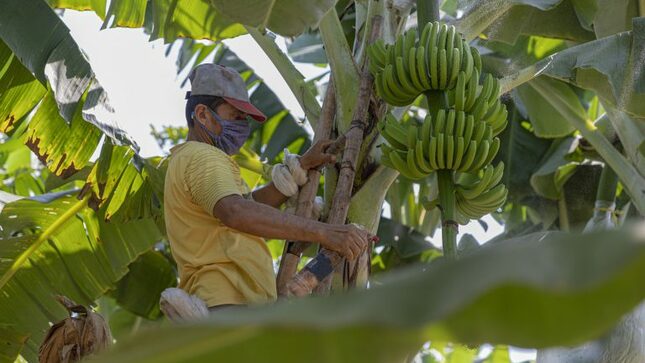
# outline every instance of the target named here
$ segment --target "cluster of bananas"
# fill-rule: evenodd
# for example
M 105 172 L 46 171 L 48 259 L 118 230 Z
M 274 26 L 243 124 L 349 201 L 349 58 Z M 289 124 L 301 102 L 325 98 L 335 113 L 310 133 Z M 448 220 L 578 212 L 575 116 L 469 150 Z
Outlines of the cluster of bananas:
M 456 203 L 457 211 L 463 216 L 469 219 L 478 219 L 491 212 L 496 210 L 502 206 L 506 200 L 508 190 L 503 184 L 499 184 L 503 176 L 504 166 L 502 161 L 496 166 L 488 165 L 480 171 L 474 181 L 469 182 L 462 180 L 457 182 L 456 191 Z M 469 178 L 459 178 L 463 180 Z
M 508 191 L 501 181 L 504 168 L 503 162 L 495 166 L 490 165 L 500 148 L 500 140 L 497 136 L 507 125 L 507 109 L 500 99 L 500 85 L 497 79 L 488 73 L 480 84 L 481 61 L 478 53 L 451 27 L 436 22 L 426 25 L 420 37 L 419 45 L 415 48 L 416 32 L 411 31 L 402 36 L 391 47 L 378 42 L 368 48 L 371 71 L 374 75 L 377 92 L 389 104 L 401 106 L 411 104 L 421 92 L 432 90 L 437 99 L 428 99 L 429 103 L 440 102 L 441 107 L 433 114 L 428 114 L 420 125 L 415 119 L 409 119 L 406 124 L 399 123 L 390 113 L 377 125 L 387 144 L 382 144 L 382 163 L 397 170 L 404 176 L 411 179 L 421 179 L 438 170 L 449 170 L 453 172 L 457 212 L 465 219 L 477 219 L 501 207 L 505 202 Z
M 380 97 L 390 104 L 397 106 L 409 105 L 422 93 L 427 90 L 443 90 L 455 88 L 460 72 L 464 73 L 465 86 L 473 79 L 472 75 L 474 71 L 481 72 L 482 65 L 480 56 L 476 48 L 470 47 L 467 41 L 462 38 L 453 26 L 442 25 L 438 22 L 426 24 L 417 42 L 417 32 L 411 30 L 400 36 L 393 45 L 386 44 L 380 39 L 367 49 L 370 60 L 369 67 L 375 78 L 376 89 Z
M 411 179 L 418 179 L 426 177 L 432 172 L 438 170 L 451 170 L 470 173 L 475 173 L 490 163 L 500 148 L 500 139 L 492 136 L 492 128 L 484 121 L 474 121 L 473 115 L 467 115 L 462 111 L 456 112 L 453 108 L 447 112 L 441 108 L 437 113 L 433 123 L 432 116 L 428 115 L 420 127 L 413 119 L 405 126 L 400 124 L 390 115 L 386 116 L 379 124 L 381 135 L 390 143 L 382 145 L 383 156 L 382 161 L 386 166 L 390 166 L 398 170 L 405 176 Z
M 404 176 L 410 179 L 421 179 L 438 170 L 451 170 L 457 173 L 455 190 L 457 210 L 463 216 L 470 219 L 477 219 L 499 208 L 505 201 L 508 192 L 503 184 L 499 184 L 503 174 L 504 166 L 501 162 L 495 167 L 489 165 L 500 149 L 500 139 L 493 136 L 493 129 L 489 123 L 484 121 L 475 121 L 474 117 L 462 111 L 440 109 L 434 117 L 427 115 L 422 125 L 418 125 L 414 119 L 410 119 L 406 125 L 401 124 L 389 113 L 378 125 L 379 131 L 389 144 L 381 144 L 382 155 L 381 164 L 397 170 Z

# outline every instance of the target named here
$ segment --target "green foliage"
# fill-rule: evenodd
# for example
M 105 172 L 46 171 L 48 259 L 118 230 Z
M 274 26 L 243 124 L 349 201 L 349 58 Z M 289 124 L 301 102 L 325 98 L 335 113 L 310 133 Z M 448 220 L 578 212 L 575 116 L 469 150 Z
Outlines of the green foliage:
M 276 2 L 270 10 L 249 1 L 112 0 L 107 10 L 105 0 L 7 0 L 0 2 L 0 142 L 0 262 L 0 361 L 13 361 L 18 353 L 33 361 L 46 324 L 67 315 L 51 296 L 62 293 L 86 305 L 98 300 L 99 311 L 108 319 L 119 344 L 104 361 L 199 361 L 204 358 L 228 361 L 316 361 L 389 362 L 412 357 L 425 341 L 432 340 L 420 354 L 424 362 L 434 362 L 430 350 L 450 362 L 473 362 L 477 350 L 459 344 L 503 343 L 532 347 L 578 343 L 605 333 L 618 318 L 642 300 L 645 259 L 642 234 L 621 231 L 581 236 L 545 232 L 560 228 L 578 229 L 591 215 L 599 171 L 598 161 L 613 165 L 621 179 L 619 204 L 643 205 L 645 85 L 642 63 L 645 28 L 641 6 L 634 0 L 524 0 L 444 1 L 443 9 L 453 15 L 464 13 L 455 23 L 482 55 L 484 71 L 504 77 L 502 89 L 513 94 L 503 100 L 509 111 L 509 127 L 500 135 L 501 149 L 494 163 L 505 162 L 503 182 L 509 189 L 508 202 L 493 216 L 506 226 L 504 234 L 483 247 L 470 235 L 460 240 L 460 260 L 449 264 L 427 240 L 439 226 L 436 176 L 413 182 L 378 164 L 381 139 L 366 146 L 348 218 L 378 232 L 381 242 L 373 256 L 371 289 L 330 297 L 284 302 L 268 307 L 228 313 L 194 325 L 157 328 L 159 291 L 176 283 L 176 275 L 163 241 L 163 159 L 138 157 L 131 141 L 112 120 L 106 94 L 94 76 L 91 67 L 51 7 L 94 11 L 108 27 L 144 27 L 150 37 L 180 46 L 178 73 L 213 55 L 216 62 L 238 69 L 252 92 L 251 99 L 270 119 L 263 125 L 254 124 L 252 136 L 236 158 L 250 187 L 268 181 L 270 164 L 280 160 L 283 148 L 300 153 L 309 146 L 310 135 L 251 68 L 223 45 L 195 40 L 219 41 L 249 32 L 272 60 L 298 99 L 313 126 L 321 111 L 314 87 L 326 87 L 321 79 L 305 81 L 266 30 L 292 36 L 288 51 L 295 61 L 327 63 L 340 85 L 336 132 L 349 126 L 357 88 L 353 62 L 361 64 L 368 16 L 383 11 L 386 43 L 402 30 L 413 3 L 377 8 L 374 1 L 338 1 L 318 0 Z M 186 129 L 166 128 L 152 131 L 163 146 L 185 140 Z M 424 100 L 406 108 L 388 109 L 403 119 L 424 117 L 428 106 Z M 508 362 L 508 347 L 498 345 L 484 362 Z M 618 140 L 605 140 L 606 130 L 592 128 L 595 119 L 609 121 Z M 328 168 L 325 188 L 333 190 L 338 169 Z M 388 201 L 392 218 L 381 218 L 381 200 Z M 98 160 L 89 160 L 102 137 L 105 141 Z M 377 96 L 369 110 L 375 116 L 383 106 Z M 580 153 L 579 133 L 593 150 Z M 281 253 L 282 241 L 269 242 L 275 256 Z M 131 338 L 142 324 L 156 328 Z M 392 273 L 384 273 L 415 262 L 424 264 Z M 33 167 L 30 149 L 45 164 Z
M 251 0 L 228 1 L 222 0 L 211 0 L 212 6 L 219 12 L 236 22 L 263 30 L 269 28 L 280 35 L 291 36 L 301 34 L 308 27 L 316 27 L 323 16 L 335 5 L 335 1 L 331 0 L 285 0 L 278 2 L 259 2 Z
M 469 343 L 500 342 L 523 346 L 546 346 L 554 344 L 570 344 L 594 337 L 609 327 L 625 310 L 633 307 L 644 297 L 645 291 L 632 288 L 645 282 L 645 247 L 642 232 L 621 231 L 590 234 L 583 236 L 554 233 L 548 236 L 529 236 L 485 246 L 453 263 L 441 262 L 400 271 L 392 275 L 381 285 L 370 289 L 322 298 L 303 299 L 254 309 L 234 310 L 213 316 L 207 321 L 146 331 L 126 343 L 118 345 L 112 353 L 105 356 L 102 361 L 137 362 L 195 362 L 204 360 L 286 362 L 318 361 L 377 362 L 401 361 L 428 339 Z M 319 342 L 325 342 L 322 351 Z
M 150 319 L 155 319 L 161 316 L 161 312 L 159 309 L 159 301 L 161 293 L 164 289 L 171 287 L 175 287 L 177 282 L 177 275 L 176 268 L 161 252 L 149 251 L 142 255 L 136 260 L 129 265 L 127 274 L 119 280 L 115 290 L 110 293 L 110 294 L 120 306 L 137 315 L 143 317 Z
M 0 215 L 0 257 L 0 322 L 13 334 L 25 334 L 29 336 L 22 354 L 30 360 L 34 358 L 48 322 L 63 319 L 68 313 L 52 298 L 56 294 L 64 294 L 80 304 L 88 304 L 114 287 L 117 281 L 126 274 L 128 264 L 140 254 L 149 249 L 160 237 L 159 231 L 151 219 L 145 219 L 127 223 L 113 224 L 104 222 L 102 213 L 98 214 L 86 207 L 87 198 L 78 199 L 70 191 L 53 194 L 45 194 L 27 199 L 20 199 L 5 206 Z M 12 344 L 0 341 L 0 354 L 10 354 L 6 349 L 11 349 Z

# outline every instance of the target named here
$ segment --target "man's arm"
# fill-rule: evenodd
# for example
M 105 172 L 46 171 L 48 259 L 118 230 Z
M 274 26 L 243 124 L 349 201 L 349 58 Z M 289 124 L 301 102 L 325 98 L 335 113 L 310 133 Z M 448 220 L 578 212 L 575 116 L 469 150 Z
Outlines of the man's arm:
M 281 193 L 275 186 L 273 182 L 271 182 L 266 185 L 253 191 L 252 193 L 252 197 L 254 201 L 271 206 L 278 209 L 281 205 L 287 201 L 288 197 Z
M 320 243 L 323 247 L 337 252 L 349 259 L 357 258 L 367 246 L 371 237 L 368 232 L 353 225 L 331 225 L 285 213 L 263 204 L 247 200 L 238 195 L 230 195 L 219 200 L 213 208 L 213 215 L 229 227 L 247 233 L 267 238 L 308 241 Z

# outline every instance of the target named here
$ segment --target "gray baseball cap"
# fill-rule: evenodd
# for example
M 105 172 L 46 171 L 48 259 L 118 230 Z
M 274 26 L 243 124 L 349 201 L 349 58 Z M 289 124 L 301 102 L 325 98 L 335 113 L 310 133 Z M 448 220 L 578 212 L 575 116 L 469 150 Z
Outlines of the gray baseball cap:
M 239 110 L 249 115 L 259 122 L 263 122 L 267 119 L 263 113 L 250 103 L 248 94 L 245 82 L 237 71 L 232 68 L 212 63 L 206 63 L 199 65 L 192 70 L 188 77 L 191 83 L 191 90 L 190 95 L 201 95 L 222 97 L 228 103 Z

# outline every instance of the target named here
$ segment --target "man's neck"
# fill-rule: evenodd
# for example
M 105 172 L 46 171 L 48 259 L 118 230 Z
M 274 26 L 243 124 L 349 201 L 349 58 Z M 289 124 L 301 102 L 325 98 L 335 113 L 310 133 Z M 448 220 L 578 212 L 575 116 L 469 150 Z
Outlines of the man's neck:
M 198 127 L 188 127 L 187 141 L 195 141 L 213 145 L 211 140 L 207 133 L 205 131 Z

